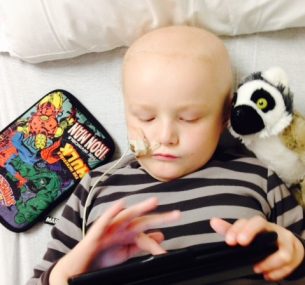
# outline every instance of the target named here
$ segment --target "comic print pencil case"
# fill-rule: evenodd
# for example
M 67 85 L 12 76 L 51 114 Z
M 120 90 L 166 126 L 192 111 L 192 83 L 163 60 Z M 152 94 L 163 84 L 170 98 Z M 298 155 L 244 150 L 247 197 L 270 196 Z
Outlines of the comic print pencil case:
M 16 232 L 24 231 L 43 219 L 48 212 L 67 197 L 85 174 L 96 167 L 109 161 L 114 153 L 114 143 L 111 137 L 105 129 L 75 97 L 67 91 L 58 89 L 51 92 L 46 95 L 0 132 L 0 222 L 10 230 Z

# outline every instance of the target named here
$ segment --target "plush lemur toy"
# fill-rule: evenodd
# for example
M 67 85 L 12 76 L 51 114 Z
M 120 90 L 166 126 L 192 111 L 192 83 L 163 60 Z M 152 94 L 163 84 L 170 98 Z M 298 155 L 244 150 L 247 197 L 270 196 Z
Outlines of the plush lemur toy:
M 245 78 L 239 86 L 233 98 L 229 129 L 233 136 L 239 138 L 246 147 L 250 150 L 267 166 L 271 169 L 289 186 L 299 184 L 299 189 L 293 191 L 300 204 L 305 208 L 305 118 L 293 110 L 293 95 L 288 85 L 286 73 L 280 68 L 275 67 L 262 72 L 256 72 Z

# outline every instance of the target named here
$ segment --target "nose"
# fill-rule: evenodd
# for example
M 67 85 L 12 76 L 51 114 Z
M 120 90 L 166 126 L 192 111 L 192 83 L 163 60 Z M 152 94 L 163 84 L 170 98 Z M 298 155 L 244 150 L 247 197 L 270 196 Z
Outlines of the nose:
M 174 123 L 170 121 L 164 121 L 166 122 L 162 122 L 162 124 L 157 132 L 159 137 L 159 143 L 162 145 L 173 145 L 177 144 L 179 140 L 178 131 Z
M 231 125 L 234 131 L 239 134 L 242 135 L 248 135 L 252 134 L 257 133 L 263 129 L 265 128 L 264 122 L 260 116 L 255 109 L 250 106 L 244 105 L 240 105 L 238 106 L 233 108 L 232 112 L 231 113 Z

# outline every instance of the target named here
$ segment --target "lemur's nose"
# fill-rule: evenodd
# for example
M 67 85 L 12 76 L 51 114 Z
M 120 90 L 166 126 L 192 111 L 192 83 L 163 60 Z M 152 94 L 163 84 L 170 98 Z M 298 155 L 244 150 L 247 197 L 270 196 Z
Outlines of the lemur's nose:
M 231 112 L 231 125 L 233 130 L 237 133 L 241 135 L 247 135 L 256 133 L 262 130 L 265 126 L 265 125 L 262 119 L 255 109 L 250 106 L 246 105 L 240 105 L 238 106 L 233 108 Z

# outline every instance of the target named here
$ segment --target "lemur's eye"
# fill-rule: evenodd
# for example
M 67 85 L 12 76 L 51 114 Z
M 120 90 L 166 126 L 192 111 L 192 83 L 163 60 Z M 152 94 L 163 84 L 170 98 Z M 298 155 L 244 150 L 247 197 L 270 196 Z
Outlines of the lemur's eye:
M 267 91 L 262 88 L 259 89 L 255 90 L 251 96 L 251 101 L 256 105 L 258 109 L 265 113 L 275 108 L 275 101 L 271 94 Z
M 259 98 L 256 102 L 257 107 L 262 110 L 266 108 L 267 108 L 268 104 L 268 100 L 267 102 L 266 98 Z

